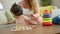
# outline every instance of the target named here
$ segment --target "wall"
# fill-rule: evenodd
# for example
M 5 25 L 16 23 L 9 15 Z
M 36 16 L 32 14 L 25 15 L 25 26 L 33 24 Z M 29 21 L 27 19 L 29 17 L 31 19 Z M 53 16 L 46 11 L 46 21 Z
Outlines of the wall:
M 9 10 L 11 7 L 14 2 L 15 4 L 15 0 L 3 0 L 3 2 L 4 8 Z
M 21 0 L 1 0 L 1 1 L 4 6 L 4 8 L 9 10 L 11 7 L 15 2 L 19 2 Z
M 1 4 L 3 0 L 0 0 Z

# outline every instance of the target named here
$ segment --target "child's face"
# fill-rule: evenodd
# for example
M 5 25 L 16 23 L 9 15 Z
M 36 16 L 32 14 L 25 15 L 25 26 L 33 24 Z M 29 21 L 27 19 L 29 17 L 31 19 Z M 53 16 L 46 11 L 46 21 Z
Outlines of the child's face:
M 14 18 L 18 19 L 20 16 L 16 16 L 13 14 L 12 14 Z

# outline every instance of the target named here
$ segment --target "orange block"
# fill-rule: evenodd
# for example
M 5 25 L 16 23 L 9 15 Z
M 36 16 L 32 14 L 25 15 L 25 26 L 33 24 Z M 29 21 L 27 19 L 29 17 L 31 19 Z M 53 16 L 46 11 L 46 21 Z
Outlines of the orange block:
M 50 14 L 50 11 L 48 10 L 44 10 L 44 14 Z

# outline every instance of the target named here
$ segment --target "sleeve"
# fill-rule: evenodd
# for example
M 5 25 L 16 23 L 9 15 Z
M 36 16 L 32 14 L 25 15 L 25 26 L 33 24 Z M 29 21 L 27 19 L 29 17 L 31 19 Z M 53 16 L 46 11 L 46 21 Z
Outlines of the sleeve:
M 5 11 L 5 15 L 8 21 L 10 21 L 14 20 L 14 18 L 11 13 L 10 11 Z

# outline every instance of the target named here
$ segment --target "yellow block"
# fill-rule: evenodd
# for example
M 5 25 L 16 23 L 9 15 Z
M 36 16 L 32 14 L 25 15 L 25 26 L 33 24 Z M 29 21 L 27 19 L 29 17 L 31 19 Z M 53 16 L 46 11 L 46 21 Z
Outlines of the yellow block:
M 45 22 L 52 22 L 52 20 L 48 20 L 50 21 L 42 21 Z

